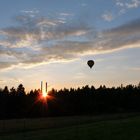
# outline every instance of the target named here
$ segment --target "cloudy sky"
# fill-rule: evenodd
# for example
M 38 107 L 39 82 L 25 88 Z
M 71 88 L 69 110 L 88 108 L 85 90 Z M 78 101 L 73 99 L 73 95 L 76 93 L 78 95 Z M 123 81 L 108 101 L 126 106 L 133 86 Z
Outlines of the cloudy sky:
M 88 84 L 97 87 L 104 84 L 109 87 L 114 86 L 120 86 L 120 84 L 138 84 L 140 81 L 140 8 L 140 0 L 0 0 L 0 69 L 0 87 L 3 88 L 6 84 L 9 88 L 13 86 L 16 87 L 21 83 L 23 84 L 27 91 L 40 87 L 40 81 L 47 81 L 51 90 L 52 87 L 56 89 L 83 86 Z M 87 60 L 92 59 L 96 62 L 94 66 L 91 70 L 87 65 Z

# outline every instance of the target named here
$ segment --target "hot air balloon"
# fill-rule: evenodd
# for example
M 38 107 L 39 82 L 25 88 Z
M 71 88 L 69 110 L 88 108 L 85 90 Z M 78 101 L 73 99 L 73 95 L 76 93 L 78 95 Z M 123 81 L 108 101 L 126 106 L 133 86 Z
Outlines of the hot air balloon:
M 88 59 L 87 64 L 91 69 L 93 67 L 94 63 L 94 61 L 93 60 L 89 60 Z

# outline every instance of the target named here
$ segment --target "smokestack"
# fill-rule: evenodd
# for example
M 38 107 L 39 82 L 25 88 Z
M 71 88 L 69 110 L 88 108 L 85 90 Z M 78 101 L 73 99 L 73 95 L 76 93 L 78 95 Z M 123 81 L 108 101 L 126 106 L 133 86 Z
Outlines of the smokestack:
M 43 90 L 42 91 L 43 87 L 43 81 L 41 81 L 41 94 Z
M 47 92 L 47 81 L 46 83 L 46 94 Z

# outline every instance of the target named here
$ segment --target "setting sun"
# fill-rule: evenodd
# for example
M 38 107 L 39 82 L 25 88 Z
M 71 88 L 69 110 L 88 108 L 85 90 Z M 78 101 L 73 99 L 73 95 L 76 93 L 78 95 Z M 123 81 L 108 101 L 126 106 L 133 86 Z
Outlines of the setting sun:
M 47 95 L 47 82 L 45 82 L 41 81 L 41 92 L 43 97 L 46 97 Z
M 43 89 L 42 95 L 43 97 L 47 97 L 47 92 L 44 90 Z

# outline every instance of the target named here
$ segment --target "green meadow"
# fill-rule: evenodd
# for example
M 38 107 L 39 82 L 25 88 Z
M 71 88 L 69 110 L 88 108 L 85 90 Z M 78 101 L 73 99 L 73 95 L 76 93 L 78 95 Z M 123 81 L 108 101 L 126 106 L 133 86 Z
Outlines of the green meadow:
M 140 114 L 116 114 L 112 115 L 90 116 L 81 116 L 61 117 L 51 118 L 29 119 L 25 119 L 5 120 L 1 120 L 0 123 L 0 140 L 53 140 L 140 140 Z

